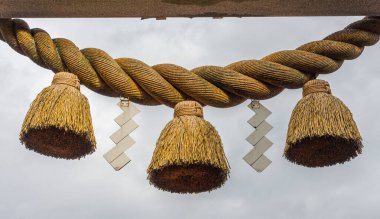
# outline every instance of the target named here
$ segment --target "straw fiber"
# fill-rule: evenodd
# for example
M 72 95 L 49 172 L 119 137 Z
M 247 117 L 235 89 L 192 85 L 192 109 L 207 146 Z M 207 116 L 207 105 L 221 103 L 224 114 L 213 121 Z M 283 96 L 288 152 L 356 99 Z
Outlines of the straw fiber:
M 14 50 L 28 57 L 38 64 L 55 72 L 68 71 L 78 76 L 84 85 L 101 94 L 109 96 L 121 96 L 128 97 L 131 101 L 146 105 L 153 105 L 164 104 L 172 107 L 176 104 L 186 99 L 192 99 L 204 105 L 210 105 L 216 107 L 231 107 L 241 103 L 248 99 L 267 99 L 277 95 L 285 88 L 299 88 L 319 74 L 327 74 L 338 70 L 345 60 L 357 58 L 362 52 L 365 46 L 371 46 L 379 41 L 380 27 L 380 17 L 367 17 L 351 24 L 344 29 L 328 36 L 322 40 L 308 43 L 299 47 L 295 50 L 289 50 L 276 52 L 265 57 L 261 60 L 250 60 L 238 61 L 225 67 L 205 66 L 190 70 L 171 64 L 160 64 L 152 67 L 138 60 L 123 58 L 115 60 L 105 52 L 99 49 L 89 48 L 80 50 L 69 40 L 60 38 L 52 40 L 48 33 L 40 29 L 30 29 L 25 21 L 18 19 L 0 19 L 0 39 L 9 44 Z
M 308 167 L 320 167 L 329 166 L 348 161 L 360 154 L 362 150 L 361 136 L 354 121 L 351 113 L 344 103 L 337 98 L 331 95 L 331 91 L 327 82 L 322 80 L 313 80 L 306 83 L 304 87 L 303 98 L 297 104 L 293 111 L 289 124 L 285 150 L 285 157 L 291 162 Z
M 74 74 L 62 72 L 55 75 L 51 86 L 44 89 L 36 98 L 33 102 L 25 118 L 20 135 L 20 140 L 27 148 L 35 151 L 41 154 L 58 158 L 71 159 L 80 158 L 95 151 L 96 144 L 92 124 L 89 105 L 86 97 L 80 93 L 79 89 L 80 85 L 78 78 Z
M 155 186 L 160 189 L 176 193 L 198 193 L 212 190 L 222 186 L 227 179 L 229 174 L 229 166 L 223 150 L 222 142 L 215 128 L 208 122 L 203 119 L 202 105 L 194 101 L 184 101 L 179 103 L 175 107 L 175 116 L 173 120 L 168 123 L 162 132 L 157 142 L 155 150 L 150 164 L 147 171 L 149 181 Z

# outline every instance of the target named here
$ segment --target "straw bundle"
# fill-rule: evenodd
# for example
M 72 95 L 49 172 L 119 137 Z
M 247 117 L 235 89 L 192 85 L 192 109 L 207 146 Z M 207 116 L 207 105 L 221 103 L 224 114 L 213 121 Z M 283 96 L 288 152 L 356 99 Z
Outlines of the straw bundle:
M 184 101 L 177 104 L 175 107 L 174 119 L 168 123 L 162 132 L 157 142 L 155 150 L 150 164 L 148 168 L 148 178 L 153 185 L 163 190 L 178 193 L 196 193 L 213 190 L 223 185 L 227 179 L 229 174 L 229 166 L 223 150 L 222 142 L 215 128 L 208 122 L 203 119 L 202 107 L 198 102 L 192 101 Z
M 33 102 L 25 118 L 20 135 L 20 140 L 27 148 L 35 151 L 41 154 L 58 158 L 71 159 L 79 158 L 91 153 L 95 150 L 96 144 L 92 124 L 89 105 L 86 97 L 79 92 L 80 86 L 79 79 L 74 74 L 62 72 L 55 75 L 51 86 L 44 89 L 36 98 Z
M 285 152 L 285 157 L 291 162 L 308 167 L 320 167 L 329 166 L 348 161 L 361 153 L 362 149 L 361 137 L 350 111 L 339 99 L 331 95 L 331 91 L 328 82 L 321 80 L 312 80 L 304 84 L 303 97 L 298 103 L 293 111 L 289 124 Z

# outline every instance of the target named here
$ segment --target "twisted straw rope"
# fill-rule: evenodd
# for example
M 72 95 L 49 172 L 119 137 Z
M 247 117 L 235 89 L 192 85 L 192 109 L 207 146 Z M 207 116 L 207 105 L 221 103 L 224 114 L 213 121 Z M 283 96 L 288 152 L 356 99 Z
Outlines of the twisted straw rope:
M 241 103 L 247 99 L 268 99 L 278 94 L 285 88 L 299 88 L 319 74 L 326 74 L 338 70 L 344 61 L 357 58 L 362 52 L 365 46 L 371 46 L 378 42 L 380 34 L 380 17 L 367 17 L 351 24 L 344 29 L 334 33 L 321 40 L 308 43 L 301 46 L 295 50 L 280 51 L 269 55 L 259 60 L 246 60 L 233 63 L 225 67 L 211 66 L 204 66 L 189 70 L 173 64 L 160 64 L 151 67 L 138 60 L 127 58 L 114 59 L 102 50 L 94 48 L 78 49 L 76 45 L 68 39 L 60 38 L 52 39 L 47 32 L 41 29 L 30 29 L 27 23 L 20 19 L 0 19 L 0 39 L 4 41 L 17 52 L 28 57 L 37 64 L 56 73 L 66 71 L 74 73 L 85 86 L 103 95 L 128 97 L 132 101 L 140 104 L 151 105 L 163 104 L 174 107 L 176 103 L 186 100 L 195 100 L 205 105 L 210 105 L 216 107 L 230 107 Z

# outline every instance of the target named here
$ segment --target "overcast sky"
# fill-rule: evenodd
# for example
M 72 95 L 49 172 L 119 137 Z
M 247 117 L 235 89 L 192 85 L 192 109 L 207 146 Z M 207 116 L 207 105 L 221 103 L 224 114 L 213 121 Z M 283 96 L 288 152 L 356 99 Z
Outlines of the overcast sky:
M 93 219 L 116 218 L 220 218 L 293 218 L 380 219 L 380 150 L 378 137 L 380 132 L 379 104 L 380 72 L 380 46 L 376 45 L 365 49 L 364 53 L 358 59 L 345 62 L 342 68 L 335 73 L 320 77 L 329 81 L 334 95 L 338 97 L 351 109 L 364 140 L 364 152 L 349 163 L 326 168 L 310 169 L 292 164 L 282 157 L 288 122 L 293 108 L 301 96 L 301 90 L 286 90 L 277 97 L 261 102 L 273 112 L 267 121 L 275 127 L 267 136 L 274 144 L 265 154 L 274 162 L 260 175 L 241 159 L 253 148 L 244 139 L 254 130 L 246 121 L 255 114 L 246 107 L 250 101 L 230 109 L 205 108 L 205 119 L 211 122 L 220 133 L 231 168 L 231 177 L 223 187 L 210 193 L 191 195 L 179 195 L 160 191 L 148 184 L 146 170 L 160 132 L 172 118 L 173 110 L 165 106 L 154 107 L 138 106 L 141 111 L 134 119 L 140 126 L 132 135 L 137 143 L 126 152 L 132 160 L 123 170 L 116 173 L 103 158 L 103 154 L 113 146 L 109 136 L 119 128 L 113 120 L 122 111 L 116 106 L 118 99 L 103 97 L 83 87 L 82 92 L 89 98 L 97 142 L 97 151 L 81 160 L 69 161 L 46 157 L 27 150 L 19 142 L 18 137 L 22 122 L 30 104 L 41 90 L 50 84 L 53 74 L 12 50 L 9 46 L 0 42 L 0 88 L 0 218 L 28 218 L 48 219 L 89 218 Z M 235 61 L 245 59 L 258 59 L 275 51 L 295 48 L 304 43 L 320 39 L 335 31 L 339 30 L 360 17 L 310 17 L 306 18 L 231 18 L 218 20 L 208 19 L 169 19 L 165 21 L 130 19 L 26 19 L 30 26 L 44 28 L 53 38 L 64 37 L 70 39 L 80 48 L 94 47 L 102 49 L 115 58 L 128 57 L 140 59 L 150 65 L 161 63 L 174 63 L 190 69 L 204 65 L 215 65 L 224 66 Z

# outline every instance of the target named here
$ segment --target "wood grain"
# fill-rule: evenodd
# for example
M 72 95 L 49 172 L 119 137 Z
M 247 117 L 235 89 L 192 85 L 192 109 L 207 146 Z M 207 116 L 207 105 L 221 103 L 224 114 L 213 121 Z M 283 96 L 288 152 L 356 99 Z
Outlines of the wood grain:
M 107 1 L 101 0 L 5 0 L 0 0 L 0 17 L 22 17 L 26 18 L 37 17 L 124 17 L 155 18 L 162 19 L 168 17 L 236 17 L 259 16 L 323 16 L 370 15 L 380 15 L 380 0 L 109 0 Z

